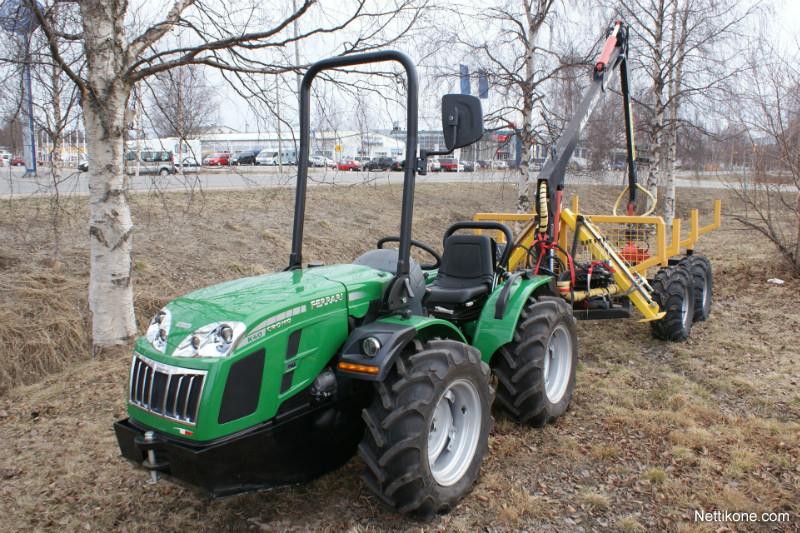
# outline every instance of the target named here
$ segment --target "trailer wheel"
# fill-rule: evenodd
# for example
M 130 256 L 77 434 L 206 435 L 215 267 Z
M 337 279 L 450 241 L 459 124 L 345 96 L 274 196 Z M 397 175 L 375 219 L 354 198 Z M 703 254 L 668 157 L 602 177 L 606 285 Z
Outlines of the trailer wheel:
M 693 322 L 704 321 L 709 317 L 711 311 L 713 290 L 713 282 L 712 267 L 709 259 L 704 256 L 692 254 L 687 256 L 680 261 L 680 264 L 684 265 L 692 275 L 694 287 L 694 311 Z
M 563 299 L 555 297 L 541 297 L 537 299 L 531 298 L 520 315 L 513 341 L 502 348 L 495 358 L 494 371 L 498 379 L 497 401 L 502 408 L 519 422 L 540 427 L 562 415 L 567 409 L 574 391 L 578 358 L 578 347 L 575 321 L 570 307 Z
M 654 337 L 658 339 L 678 342 L 686 340 L 690 335 L 694 314 L 694 291 L 693 278 L 685 264 L 680 264 L 660 269 L 652 282 L 653 296 L 661 310 L 667 313 L 661 320 L 651 322 L 651 330 Z
M 400 512 L 428 520 L 435 514 L 449 511 L 471 488 L 477 478 L 482 460 L 488 449 L 488 436 L 491 424 L 490 410 L 492 397 L 489 366 L 481 361 L 478 350 L 460 342 L 448 340 L 434 340 L 423 344 L 417 341 L 401 356 L 385 381 L 376 383 L 373 402 L 361 412 L 367 428 L 358 451 L 366 465 L 365 482 L 380 499 Z

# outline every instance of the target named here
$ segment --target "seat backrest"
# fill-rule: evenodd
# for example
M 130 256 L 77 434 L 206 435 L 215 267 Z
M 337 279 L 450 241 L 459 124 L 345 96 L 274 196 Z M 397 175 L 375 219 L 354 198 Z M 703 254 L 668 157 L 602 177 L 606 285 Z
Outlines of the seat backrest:
M 458 287 L 477 285 L 485 283 L 490 285 L 493 281 L 495 268 L 494 245 L 490 237 L 483 235 L 452 235 L 445 241 L 441 264 L 437 277 L 437 285 L 445 287 L 449 286 Z

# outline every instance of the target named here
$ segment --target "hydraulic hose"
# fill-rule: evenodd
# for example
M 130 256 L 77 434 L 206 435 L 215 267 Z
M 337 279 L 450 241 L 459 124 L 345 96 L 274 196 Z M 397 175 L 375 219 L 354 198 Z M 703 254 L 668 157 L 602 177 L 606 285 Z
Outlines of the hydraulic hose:
M 540 181 L 539 185 L 538 196 L 537 194 L 539 217 L 539 233 L 546 233 L 549 224 L 548 201 L 548 197 L 547 182 L 543 181 Z
M 655 210 L 657 199 L 651 192 L 639 184 L 637 182 L 636 188 L 647 196 L 648 202 L 648 206 L 645 212 L 640 216 L 650 216 Z M 621 203 L 630 187 L 626 185 L 617 198 L 614 204 L 612 212 L 614 216 L 620 216 L 618 212 Z

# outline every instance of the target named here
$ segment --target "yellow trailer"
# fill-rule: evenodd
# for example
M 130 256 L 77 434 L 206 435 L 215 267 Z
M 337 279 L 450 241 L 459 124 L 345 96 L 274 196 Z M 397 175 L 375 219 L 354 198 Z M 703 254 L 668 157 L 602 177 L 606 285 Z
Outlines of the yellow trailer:
M 683 237 L 681 218 L 674 219 L 671 228 L 667 227 L 662 217 L 651 215 L 598 215 L 582 213 L 578 196 L 574 196 L 570 208 L 561 209 L 556 253 L 564 264 L 591 261 L 608 262 L 612 268 L 614 283 L 598 288 L 575 291 L 570 286 L 572 280 L 559 280 L 560 294 L 574 303 L 601 295 L 627 297 L 642 315 L 642 322 L 662 319 L 665 313 L 652 296 L 653 290 L 647 280 L 648 272 L 659 267 L 667 267 L 684 249 L 687 255 L 691 255 L 700 236 L 718 228 L 721 222 L 721 200 L 714 201 L 713 221 L 701 227 L 698 209 L 691 210 L 688 231 Z M 474 214 L 474 221 L 497 221 L 521 228 L 515 236 L 508 269 L 513 272 L 534 267 L 531 254 L 538 228 L 536 213 L 510 213 L 486 212 Z M 505 243 L 505 238 L 499 231 L 495 238 L 500 243 Z M 577 243 L 575 253 L 570 253 L 571 243 Z

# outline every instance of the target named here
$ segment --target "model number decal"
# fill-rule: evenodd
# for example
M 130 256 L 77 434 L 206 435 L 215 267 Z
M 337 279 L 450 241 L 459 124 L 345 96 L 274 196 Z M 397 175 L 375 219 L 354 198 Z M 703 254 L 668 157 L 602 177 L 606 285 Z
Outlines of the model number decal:
M 317 309 L 335 303 L 342 301 L 344 297 L 344 293 L 338 293 L 334 295 L 327 296 L 312 300 L 310 303 L 313 308 Z
M 271 332 L 288 325 L 292 323 L 292 317 L 299 315 L 307 311 L 307 306 L 303 304 L 271 317 L 257 325 L 252 332 L 243 339 L 239 346 L 244 346 L 253 342 L 264 336 L 267 332 Z

